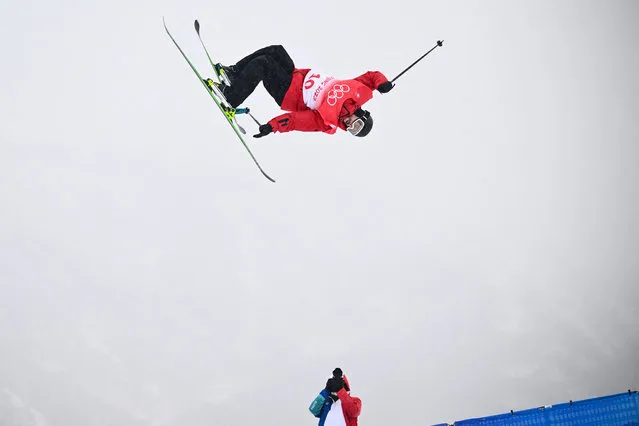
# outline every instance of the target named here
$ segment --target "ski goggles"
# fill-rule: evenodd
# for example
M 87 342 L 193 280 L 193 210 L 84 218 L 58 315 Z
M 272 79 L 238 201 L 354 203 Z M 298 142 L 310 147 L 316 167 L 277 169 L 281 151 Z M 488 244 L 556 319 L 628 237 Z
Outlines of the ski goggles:
M 355 121 L 351 122 L 347 129 L 352 135 L 356 135 L 361 132 L 365 124 L 363 119 L 358 117 Z
M 352 122 L 350 124 L 346 129 L 353 135 L 357 135 L 361 132 L 365 125 L 366 121 L 370 116 L 369 112 L 360 108 L 358 108 L 354 113 L 358 118 Z

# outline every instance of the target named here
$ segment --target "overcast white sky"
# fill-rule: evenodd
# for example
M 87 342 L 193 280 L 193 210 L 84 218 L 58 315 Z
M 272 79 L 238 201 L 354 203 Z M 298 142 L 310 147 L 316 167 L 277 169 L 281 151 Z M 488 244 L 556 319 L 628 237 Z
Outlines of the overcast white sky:
M 639 386 L 639 261 L 639 100 L 639 3 L 631 1 L 488 1 L 302 2 L 298 0 L 248 1 L 227 4 L 211 1 L 26 1 L 3 2 L 0 13 L 0 331 L 0 416 L 10 426 L 181 426 L 316 425 L 307 408 L 335 366 L 343 367 L 363 405 L 361 426 L 423 425 L 626 391 Z M 209 66 L 192 26 L 196 17 L 202 25 L 202 35 L 215 59 L 230 64 L 263 45 L 284 44 L 299 67 L 316 67 L 344 79 L 377 69 L 392 78 L 441 39 L 446 43 L 399 79 L 394 90 L 369 102 L 376 128 L 365 140 L 341 132 L 336 135 L 294 133 L 247 140 L 260 162 L 277 184 L 263 178 L 163 30 L 162 15 L 184 50 L 208 76 Z M 261 85 L 247 104 L 263 122 L 280 113 Z M 251 134 L 257 126 L 245 119 L 242 123 Z

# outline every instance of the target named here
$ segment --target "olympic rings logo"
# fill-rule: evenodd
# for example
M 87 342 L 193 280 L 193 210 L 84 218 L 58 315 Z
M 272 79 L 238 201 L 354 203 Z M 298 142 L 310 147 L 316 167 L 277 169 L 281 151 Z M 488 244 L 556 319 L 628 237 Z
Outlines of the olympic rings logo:
M 327 102 L 330 106 L 334 106 L 337 102 L 337 100 L 343 98 L 344 94 L 350 91 L 350 87 L 345 84 L 335 84 L 332 89 L 328 93 L 327 98 Z

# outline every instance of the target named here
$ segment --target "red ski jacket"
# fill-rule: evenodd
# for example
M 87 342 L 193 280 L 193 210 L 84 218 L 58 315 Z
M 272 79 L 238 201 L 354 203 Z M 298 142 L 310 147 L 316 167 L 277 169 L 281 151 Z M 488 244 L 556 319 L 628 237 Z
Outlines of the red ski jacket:
M 351 115 L 366 102 L 372 98 L 374 90 L 381 84 L 389 80 L 379 71 L 369 71 L 362 75 L 351 80 L 340 80 L 328 78 L 323 82 L 320 74 L 313 74 L 307 77 L 311 69 L 294 69 L 292 79 L 281 105 L 281 109 L 288 112 L 272 119 L 268 122 L 272 127 L 274 132 L 304 131 L 309 132 L 320 131 L 331 134 L 335 133 L 338 127 L 345 131 L 342 119 Z M 328 86 L 320 94 L 320 99 L 304 100 L 304 89 L 312 88 L 317 81 L 318 88 L 315 94 L 319 94 L 320 86 L 327 82 Z M 317 107 L 312 109 L 306 104 L 310 101 Z M 319 77 L 315 81 L 313 77 Z
M 358 417 L 361 412 L 361 399 L 357 397 L 352 397 L 346 390 L 342 388 L 337 394 L 341 402 L 343 412 L 345 421 L 347 426 L 358 426 Z

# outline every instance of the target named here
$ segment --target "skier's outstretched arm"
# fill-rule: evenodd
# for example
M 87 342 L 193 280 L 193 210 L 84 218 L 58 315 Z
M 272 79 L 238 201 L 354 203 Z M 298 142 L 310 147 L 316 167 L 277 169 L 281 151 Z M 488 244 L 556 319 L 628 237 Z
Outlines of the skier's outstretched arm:
M 320 114 L 316 111 L 308 109 L 308 110 L 285 113 L 270 120 L 268 123 L 272 126 L 273 132 L 279 132 L 283 133 L 295 130 L 296 131 L 310 132 L 325 131 L 330 129 L 330 126 L 326 125 Z

